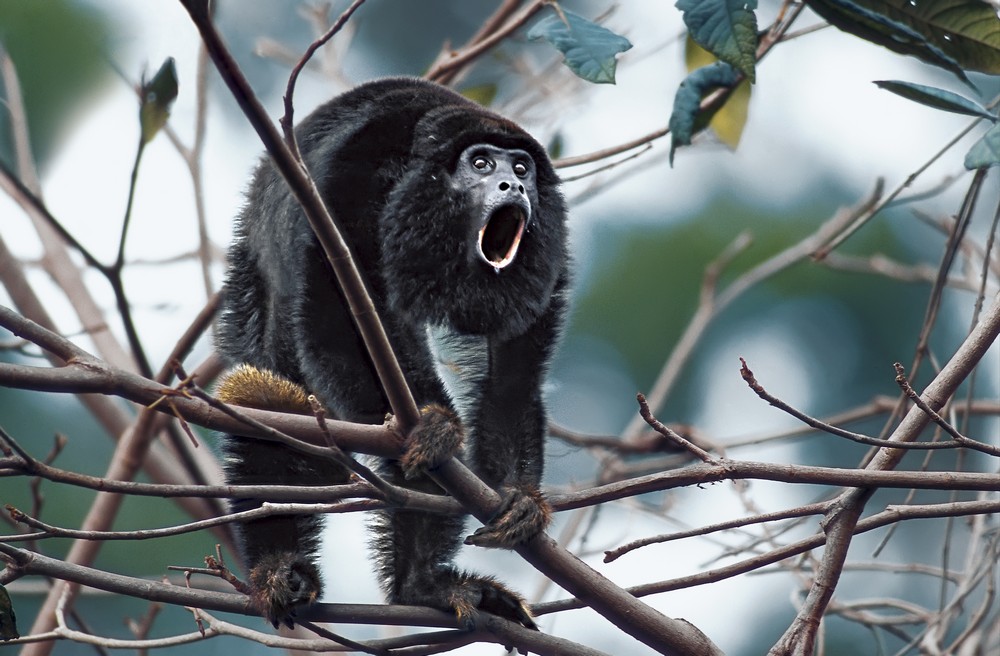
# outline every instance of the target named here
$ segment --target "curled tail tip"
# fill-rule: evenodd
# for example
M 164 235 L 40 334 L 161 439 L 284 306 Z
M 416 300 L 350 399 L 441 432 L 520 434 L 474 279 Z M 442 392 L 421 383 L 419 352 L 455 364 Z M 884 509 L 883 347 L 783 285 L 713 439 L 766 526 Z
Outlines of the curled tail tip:
M 311 410 L 306 390 L 299 385 L 267 369 L 258 368 L 249 364 L 239 364 L 221 378 L 216 388 L 216 396 L 225 403 L 246 407 L 304 414 L 309 414 Z

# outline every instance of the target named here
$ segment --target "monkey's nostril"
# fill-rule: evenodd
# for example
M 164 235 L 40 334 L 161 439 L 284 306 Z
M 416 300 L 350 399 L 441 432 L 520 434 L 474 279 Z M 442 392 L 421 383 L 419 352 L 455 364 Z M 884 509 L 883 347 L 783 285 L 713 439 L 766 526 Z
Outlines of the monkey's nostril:
M 526 193 L 525 192 L 523 185 L 518 185 L 518 191 L 522 194 Z
M 499 187 L 500 191 L 507 191 L 512 186 L 507 182 L 500 182 Z

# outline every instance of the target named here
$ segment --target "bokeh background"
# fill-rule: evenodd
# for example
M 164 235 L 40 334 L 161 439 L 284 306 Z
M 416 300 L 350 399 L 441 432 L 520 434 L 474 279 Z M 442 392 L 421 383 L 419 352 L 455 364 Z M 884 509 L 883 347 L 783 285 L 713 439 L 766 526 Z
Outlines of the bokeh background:
M 882 177 L 890 189 L 901 183 L 970 121 L 917 105 L 875 88 L 872 80 L 899 79 L 971 93 L 949 74 L 827 28 L 778 46 L 759 67 L 745 132 L 735 153 L 709 138 L 678 152 L 671 168 L 665 139 L 623 166 L 566 184 L 577 273 L 572 316 L 548 385 L 552 420 L 584 433 L 617 435 L 636 414 L 635 392 L 647 390 L 696 308 L 702 272 L 741 232 L 751 231 L 754 243 L 724 273 L 722 284 L 814 231 L 841 207 L 859 203 Z M 0 40 L 16 62 L 47 203 L 62 224 L 104 262 L 114 259 L 138 132 L 134 83 L 168 57 L 176 59 L 181 87 L 170 124 L 186 144 L 192 142 L 197 34 L 179 3 L 168 0 L 0 1 Z M 804 261 L 750 290 L 709 325 L 660 418 L 695 426 L 703 436 L 725 445 L 795 427 L 795 421 L 757 400 L 738 376 L 741 355 L 771 392 L 812 415 L 827 415 L 896 391 L 891 363 L 911 359 L 930 287 Z M 520 121 L 541 140 L 568 157 L 608 147 L 664 127 L 684 68 L 683 23 L 672 3 L 622 2 L 602 22 L 635 45 L 619 59 L 617 84 L 596 86 L 575 79 L 548 45 L 518 36 L 486 56 L 459 86 L 496 85 L 495 109 Z M 128 244 L 126 283 L 145 345 L 157 367 L 206 299 L 199 268 L 191 257 L 198 239 L 190 177 L 174 147 L 162 136 L 148 146 L 139 179 Z M 321 70 L 308 71 L 297 86 L 297 115 L 356 83 L 383 75 L 422 74 L 444 43 L 462 44 L 496 5 L 484 0 L 370 1 L 359 11 Z M 689 574 L 726 562 L 723 544 L 703 542 L 659 544 L 603 566 L 602 551 L 637 537 L 719 521 L 745 512 L 732 486 L 718 485 L 605 506 L 570 546 L 616 582 L 627 585 Z M 769 574 L 652 597 L 647 600 L 670 615 L 689 619 L 733 656 L 764 653 L 795 614 L 789 596 L 795 582 L 786 574 Z M 909 265 L 937 267 L 945 236 L 920 219 L 955 214 L 968 183 L 961 158 L 980 132 L 975 131 L 927 169 L 904 196 L 921 198 L 885 209 L 840 251 L 866 257 L 879 253 Z M 216 15 L 227 40 L 268 110 L 278 117 L 288 68 L 314 37 L 298 1 L 221 2 Z M 213 71 L 210 87 L 204 174 L 209 235 L 224 249 L 248 176 L 262 150 L 255 136 Z M 72 397 L 0 389 L 0 424 L 41 457 L 58 430 L 70 438 L 58 466 L 102 475 L 113 445 Z M 380 597 L 366 564 L 363 520 L 337 516 L 328 531 L 328 601 L 378 602 Z M 215 547 L 210 535 L 196 534 L 141 544 L 107 543 L 96 565 L 113 571 L 159 577 L 167 564 L 197 565 Z M 778 462 L 854 466 L 865 451 L 860 445 L 814 436 L 737 449 L 730 456 Z M 584 610 L 545 618 L 542 627 L 611 653 L 642 654 L 645 649 Z M 534 599 L 564 597 L 512 554 L 466 550 L 462 562 L 496 573 Z M 545 481 L 555 489 L 594 480 L 602 464 L 585 452 L 551 439 Z M 86 596 L 80 607 L 95 633 L 128 637 L 121 618 L 143 614 L 145 603 L 98 594 Z M 973 294 L 950 291 L 931 346 L 945 360 L 969 328 Z M 34 230 L 12 200 L 1 197 L 0 230 L 11 249 L 28 261 L 42 255 Z M 46 484 L 43 520 L 75 528 L 91 502 L 92 494 Z M 171 503 L 130 498 L 115 527 L 122 529 L 169 525 L 185 518 Z M 926 558 L 932 523 L 903 525 L 880 557 L 893 562 Z M 757 482 L 749 490 L 759 511 L 775 510 L 817 499 L 820 490 Z M 872 638 L 859 626 L 833 618 L 827 634 L 828 654 L 870 653 Z M 28 271 L 65 333 L 88 345 L 65 300 L 37 266 Z M 904 596 L 933 604 L 937 579 L 884 576 L 878 582 L 878 596 L 908 587 Z M 970 230 L 984 242 L 1000 190 L 992 175 Z M 23 634 L 34 619 L 43 587 L 11 589 Z M 261 646 L 220 638 L 177 653 L 265 653 Z M 979 397 L 997 397 L 1000 367 L 994 348 L 977 383 Z M 23 479 L 0 479 L 0 501 L 24 508 L 31 504 Z M 153 635 L 192 630 L 190 616 L 180 609 L 166 609 Z M 872 574 L 846 574 L 841 590 L 874 597 Z M 563 2 L 589 19 L 606 13 L 611 2 Z M 113 315 L 114 298 L 102 277 L 89 273 L 91 288 Z M 996 78 L 972 75 L 985 101 L 1000 92 Z M 987 438 L 1000 430 L 995 418 L 977 420 L 970 431 Z M 0 108 L 0 143 L 9 157 L 9 123 Z M 773 18 L 779 3 L 760 2 L 761 25 Z M 46 541 L 45 553 L 64 555 L 69 541 Z M 877 537 L 858 539 L 854 548 L 866 558 Z M 58 654 L 92 653 L 82 645 L 60 644 Z M 205 339 L 190 360 L 195 363 L 212 349 Z M 881 419 L 851 427 L 877 434 Z M 481 645 L 462 653 L 500 653 L 502 649 Z M 377 629 L 359 626 L 356 636 L 372 636 Z M 212 271 L 217 285 L 225 271 L 221 262 Z M 820 22 L 807 12 L 798 27 Z M 567 178 L 592 167 L 563 169 Z M 969 469 L 989 466 L 973 457 Z

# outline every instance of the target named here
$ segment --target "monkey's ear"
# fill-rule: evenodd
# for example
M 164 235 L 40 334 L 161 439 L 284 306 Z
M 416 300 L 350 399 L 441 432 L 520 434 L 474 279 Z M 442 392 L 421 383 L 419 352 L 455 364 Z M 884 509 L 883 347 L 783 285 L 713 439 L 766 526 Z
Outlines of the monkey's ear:
M 217 397 L 225 403 L 246 407 L 300 414 L 312 414 L 306 391 L 299 385 L 265 369 L 261 369 L 242 363 L 224 376 L 220 381 L 216 390 Z

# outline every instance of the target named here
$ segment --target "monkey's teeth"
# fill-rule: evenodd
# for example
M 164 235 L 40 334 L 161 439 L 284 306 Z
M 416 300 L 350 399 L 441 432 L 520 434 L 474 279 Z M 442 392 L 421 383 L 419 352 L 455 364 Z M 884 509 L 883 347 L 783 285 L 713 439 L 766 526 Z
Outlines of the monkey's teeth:
M 506 206 L 497 210 L 479 231 L 478 236 L 478 250 L 481 257 L 498 273 L 513 262 L 517 254 L 522 237 L 526 229 L 526 216 L 521 208 L 514 206 Z

